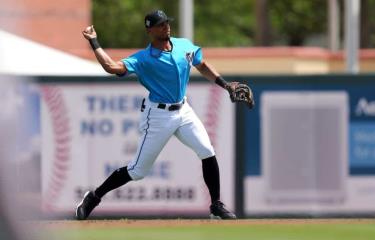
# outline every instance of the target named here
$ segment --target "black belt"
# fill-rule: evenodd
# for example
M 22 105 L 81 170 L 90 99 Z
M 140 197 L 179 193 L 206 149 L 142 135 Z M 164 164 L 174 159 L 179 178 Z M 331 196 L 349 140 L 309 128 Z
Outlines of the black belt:
M 181 103 L 175 104 L 170 105 L 167 109 L 167 110 L 172 111 L 180 110 L 182 107 L 185 101 L 185 98 Z M 167 105 L 168 104 L 163 103 L 159 103 L 157 107 L 157 108 L 162 109 L 166 109 Z

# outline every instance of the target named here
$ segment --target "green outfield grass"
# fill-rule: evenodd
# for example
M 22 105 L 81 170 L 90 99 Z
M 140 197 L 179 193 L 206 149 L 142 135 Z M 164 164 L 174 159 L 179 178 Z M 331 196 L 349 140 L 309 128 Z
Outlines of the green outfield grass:
M 128 240 L 132 239 L 137 240 L 201 240 L 205 239 L 224 240 L 247 240 L 251 239 L 258 240 L 342 240 L 371 240 L 375 239 L 375 220 L 311 220 L 302 220 L 243 220 L 226 222 L 194 220 L 161 220 L 157 221 L 153 220 L 143 221 L 139 222 L 135 221 L 128 222 L 123 220 L 106 222 L 104 221 L 99 221 L 84 223 L 80 222 L 75 225 L 74 221 L 66 222 L 60 222 L 58 226 L 47 227 L 43 235 L 45 239 L 68 240 L 105 240 L 124 239 Z

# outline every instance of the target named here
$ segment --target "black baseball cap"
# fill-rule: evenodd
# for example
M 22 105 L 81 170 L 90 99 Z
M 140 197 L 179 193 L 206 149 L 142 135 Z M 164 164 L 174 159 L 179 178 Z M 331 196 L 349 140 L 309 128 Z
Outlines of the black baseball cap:
M 175 19 L 171 18 L 167 17 L 167 16 L 164 12 L 160 10 L 156 10 L 149 13 L 145 16 L 145 26 L 146 28 L 150 28 L 154 26 L 162 23 L 168 21 L 172 21 Z

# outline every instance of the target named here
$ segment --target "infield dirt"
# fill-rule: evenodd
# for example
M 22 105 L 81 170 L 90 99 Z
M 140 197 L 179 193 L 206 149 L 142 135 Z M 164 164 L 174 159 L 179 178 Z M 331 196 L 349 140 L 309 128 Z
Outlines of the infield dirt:
M 92 220 L 80 221 L 70 220 L 48 221 L 42 221 L 30 222 L 34 227 L 61 228 L 107 228 L 130 227 L 150 227 L 187 226 L 212 225 L 275 225 L 279 224 L 294 225 L 317 224 L 334 224 L 332 225 L 341 224 L 375 224 L 375 219 L 251 219 L 229 220 L 215 220 L 193 219 L 195 220 L 187 219 L 171 219 L 166 220 L 162 219 L 144 220 L 138 220 L 123 219 L 119 220 Z

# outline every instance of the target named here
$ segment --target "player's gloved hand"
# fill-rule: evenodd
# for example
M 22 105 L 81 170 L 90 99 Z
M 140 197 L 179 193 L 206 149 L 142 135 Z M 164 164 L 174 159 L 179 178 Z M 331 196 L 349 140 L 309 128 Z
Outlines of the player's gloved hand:
M 234 102 L 244 102 L 251 109 L 254 107 L 255 103 L 253 95 L 251 88 L 247 85 L 242 83 L 236 82 L 229 82 L 225 87 L 229 93 L 231 101 Z
M 229 93 L 231 96 L 233 91 L 234 92 L 239 83 L 240 82 L 227 82 L 225 88 Z

